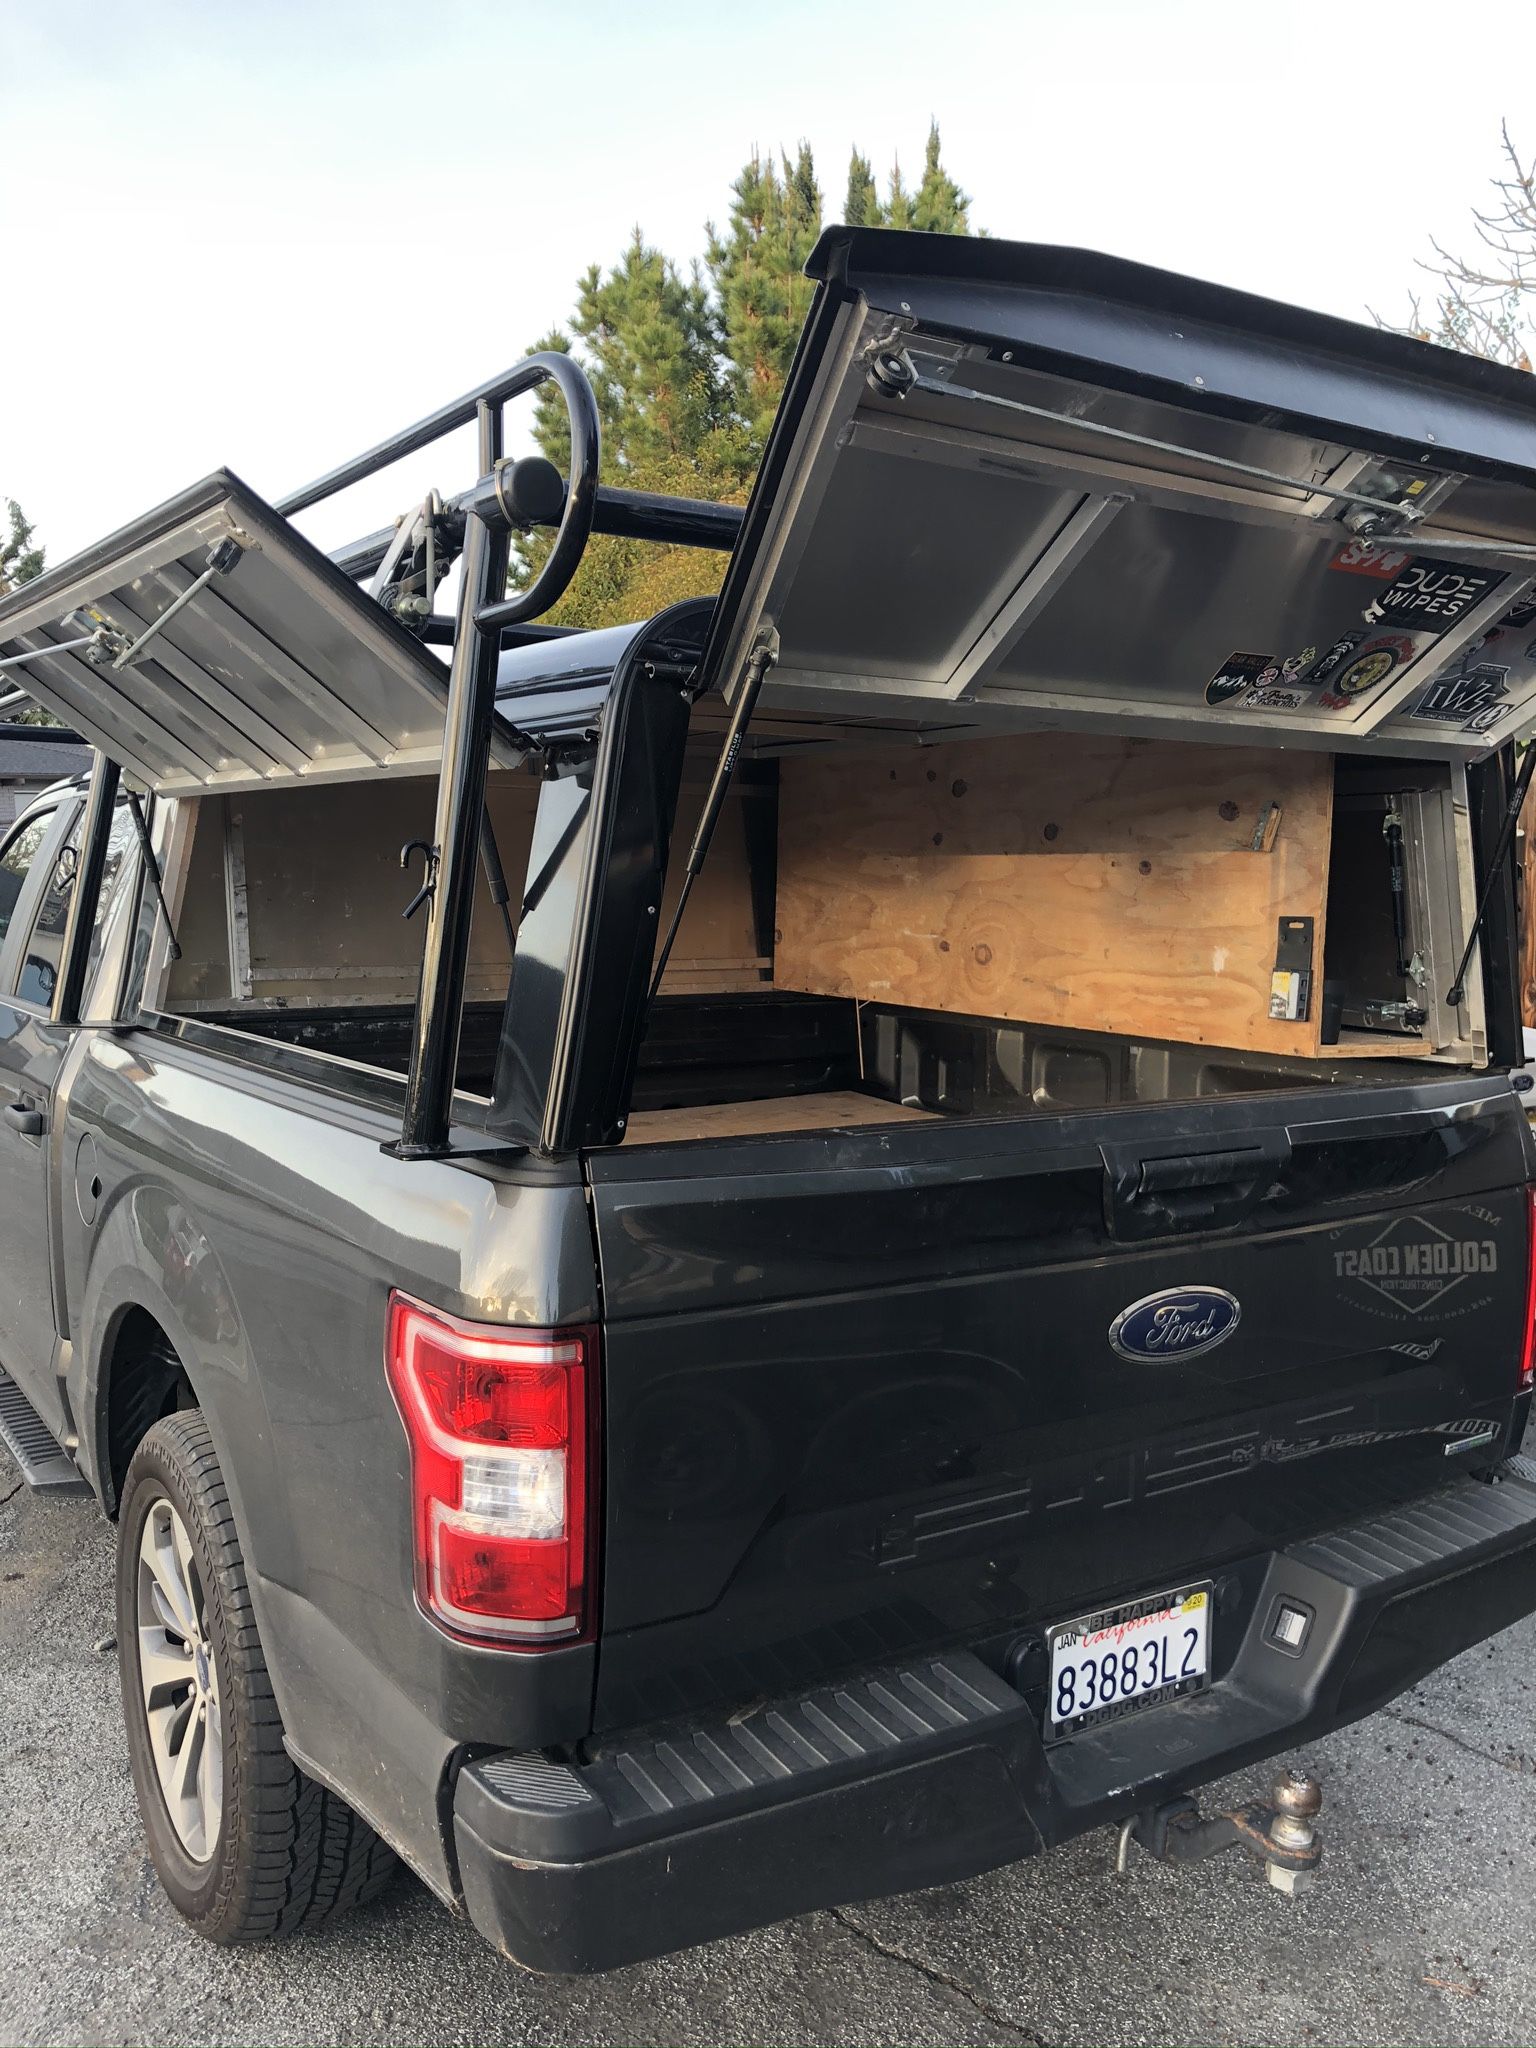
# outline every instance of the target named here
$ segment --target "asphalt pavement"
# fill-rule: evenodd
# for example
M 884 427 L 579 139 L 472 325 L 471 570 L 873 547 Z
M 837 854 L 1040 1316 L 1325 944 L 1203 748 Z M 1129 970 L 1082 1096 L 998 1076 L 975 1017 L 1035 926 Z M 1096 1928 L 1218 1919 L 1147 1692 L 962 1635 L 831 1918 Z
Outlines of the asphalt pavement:
M 1234 1853 L 1182 1870 L 1138 1859 L 1117 1879 L 1107 1830 L 1046 1858 L 954 1887 L 824 1913 L 596 1980 L 535 1980 L 508 1966 L 406 1874 L 384 1900 L 322 1934 L 263 1951 L 215 1951 L 185 1929 L 161 1894 L 141 1843 L 124 1749 L 115 1656 L 92 1647 L 112 1630 L 112 1533 L 90 1500 L 47 1501 L 29 1494 L 0 1450 L 0 2044 L 647 2043 L 1528 2044 L 1536 2040 L 1536 1619 L 1471 1652 L 1386 1711 L 1292 1759 L 1322 1776 L 1326 1856 L 1317 1889 L 1293 1902 L 1268 1889 L 1257 1865 Z M 1232 1801 L 1258 1788 L 1248 1776 L 1229 1786 Z

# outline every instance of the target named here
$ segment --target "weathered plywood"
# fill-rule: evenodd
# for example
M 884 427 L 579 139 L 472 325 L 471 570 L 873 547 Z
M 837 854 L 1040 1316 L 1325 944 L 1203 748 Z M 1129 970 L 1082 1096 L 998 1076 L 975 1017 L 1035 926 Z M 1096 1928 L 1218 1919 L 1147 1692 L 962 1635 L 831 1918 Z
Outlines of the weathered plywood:
M 760 948 L 750 880 L 749 814 L 773 803 L 773 790 L 761 784 L 735 784 L 722 810 L 708 856 L 692 890 L 662 986 L 663 994 L 699 994 L 744 991 L 765 985 L 770 960 Z M 662 931 L 668 927 L 681 890 L 685 857 L 702 811 L 707 785 L 705 769 L 691 764 L 680 791 L 667 878 L 659 920 Z M 772 845 L 770 811 L 768 843 L 770 858 Z
M 1288 1054 L 1317 1051 L 1333 768 L 1328 756 L 1071 734 L 1043 734 L 960 741 L 910 752 L 792 758 L 782 764 L 774 984 L 779 988 L 1060 1026 Z M 1315 918 L 1313 1017 L 1305 1025 L 1270 1021 L 1267 1009 L 1280 915 Z M 1266 852 L 1250 850 L 1265 806 L 1281 807 Z
M 323 1007 L 415 1002 L 424 924 L 400 916 L 423 877 L 419 855 L 408 876 L 399 869 L 399 850 L 408 839 L 431 841 L 435 830 L 437 779 L 426 776 L 293 787 L 182 802 L 193 840 L 178 931 L 184 953 L 170 975 L 168 1001 L 173 1009 L 223 1008 L 232 1001 L 223 875 L 222 803 L 228 802 L 239 820 L 245 856 L 253 996 L 258 1001 Z M 747 806 L 772 803 L 772 790 L 744 787 L 733 793 L 680 929 L 664 988 L 669 993 L 716 993 L 764 986 L 769 960 L 758 949 L 748 858 Z M 524 890 L 540 783 L 529 774 L 499 771 L 488 778 L 487 797 L 516 918 Z M 478 863 L 465 995 L 471 1000 L 500 1000 L 505 995 L 511 958 L 505 926 Z M 682 859 L 702 808 L 704 781 L 694 777 L 684 787 L 662 922 L 669 919 L 680 888 Z
M 632 1145 L 825 1129 L 928 1120 L 930 1112 L 853 1091 L 830 1091 L 799 1096 L 636 1112 L 629 1117 L 625 1142 Z

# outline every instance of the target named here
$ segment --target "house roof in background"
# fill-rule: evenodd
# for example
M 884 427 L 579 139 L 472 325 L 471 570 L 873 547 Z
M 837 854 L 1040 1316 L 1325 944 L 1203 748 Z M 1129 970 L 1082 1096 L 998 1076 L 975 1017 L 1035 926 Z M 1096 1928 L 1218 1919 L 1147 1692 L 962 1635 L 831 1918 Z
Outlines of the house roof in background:
M 23 781 L 42 784 L 84 772 L 89 766 L 90 750 L 83 745 L 45 741 L 21 741 L 0 739 L 0 781 Z

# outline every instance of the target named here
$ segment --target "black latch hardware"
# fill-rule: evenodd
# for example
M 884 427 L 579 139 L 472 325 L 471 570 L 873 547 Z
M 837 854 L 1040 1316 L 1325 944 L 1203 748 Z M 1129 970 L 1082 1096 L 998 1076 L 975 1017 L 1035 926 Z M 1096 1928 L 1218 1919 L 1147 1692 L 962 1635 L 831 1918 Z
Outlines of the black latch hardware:
M 439 848 L 424 841 L 414 839 L 403 846 L 400 853 L 400 866 L 403 871 L 409 871 L 412 855 L 418 852 L 424 857 L 424 876 L 422 885 L 404 909 L 402 915 L 405 920 L 410 920 L 435 893 L 439 861 Z

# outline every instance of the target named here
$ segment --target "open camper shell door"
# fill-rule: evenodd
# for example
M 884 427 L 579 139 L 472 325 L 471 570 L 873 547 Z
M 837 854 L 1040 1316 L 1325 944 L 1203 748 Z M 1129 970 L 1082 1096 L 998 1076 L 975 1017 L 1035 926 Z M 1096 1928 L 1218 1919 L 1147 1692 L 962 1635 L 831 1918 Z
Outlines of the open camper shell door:
M 733 694 L 761 642 L 777 652 L 761 705 L 939 731 L 1053 727 L 1312 748 L 1471 758 L 1500 747 L 1536 714 L 1536 379 L 1414 341 L 1125 262 L 1070 250 L 874 230 L 832 229 L 809 266 L 821 285 L 726 584 L 704 673 Z
M 435 772 L 442 756 L 449 671 L 275 511 L 229 471 L 219 471 L 138 521 L 0 601 L 0 658 L 11 657 L 0 680 L 19 686 L 159 796 L 235 793 L 281 784 Z M 511 731 L 497 724 L 492 735 L 492 762 L 510 766 L 522 753 Z

